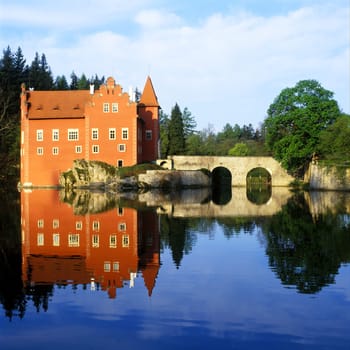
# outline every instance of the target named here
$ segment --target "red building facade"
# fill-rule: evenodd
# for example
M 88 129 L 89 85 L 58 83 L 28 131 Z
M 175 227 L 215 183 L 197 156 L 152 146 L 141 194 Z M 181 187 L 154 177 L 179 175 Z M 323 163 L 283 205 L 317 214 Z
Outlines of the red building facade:
M 45 186 L 55 186 L 59 184 L 59 177 L 61 173 L 72 167 L 74 159 L 97 160 L 119 167 L 153 161 L 158 158 L 159 140 L 159 104 L 150 77 L 148 77 L 139 102 L 135 102 L 132 96 L 123 91 L 122 87 L 110 76 L 104 85 L 100 85 L 100 89 L 59 91 L 37 91 L 27 90 L 22 84 L 21 101 L 21 177 L 20 182 L 23 187 Z

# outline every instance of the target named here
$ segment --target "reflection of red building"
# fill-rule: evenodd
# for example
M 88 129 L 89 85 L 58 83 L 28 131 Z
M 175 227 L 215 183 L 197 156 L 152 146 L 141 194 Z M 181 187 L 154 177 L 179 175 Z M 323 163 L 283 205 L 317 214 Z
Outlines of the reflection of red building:
M 116 289 L 122 287 L 128 281 L 132 287 L 137 274 L 140 270 L 149 295 L 151 295 L 159 268 L 159 232 L 158 221 L 155 211 L 143 212 L 128 208 L 117 208 L 98 214 L 74 215 L 72 208 L 66 204 L 59 201 L 59 194 L 55 191 L 38 190 L 31 193 L 21 192 L 21 210 L 23 269 L 23 278 L 25 284 L 39 284 L 43 283 L 56 284 L 90 284 L 92 290 L 100 286 L 102 290 L 106 290 L 111 298 L 116 297 Z

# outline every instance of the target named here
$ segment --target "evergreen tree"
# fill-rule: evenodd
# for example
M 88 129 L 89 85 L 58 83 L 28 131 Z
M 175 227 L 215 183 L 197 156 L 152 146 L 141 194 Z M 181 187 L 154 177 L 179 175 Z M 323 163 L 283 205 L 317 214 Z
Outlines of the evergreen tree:
M 161 156 L 162 158 L 166 158 L 169 154 L 169 124 L 170 120 L 167 114 L 165 114 L 161 109 L 160 112 L 159 116 L 160 132 L 160 140 Z
M 61 76 L 57 76 L 55 80 L 54 86 L 56 90 L 68 90 L 69 88 L 69 86 L 65 76 L 63 75 Z
M 74 71 L 71 74 L 70 79 L 71 77 L 70 90 L 77 90 L 78 88 L 78 78 Z
M 176 103 L 171 112 L 171 115 L 169 123 L 169 155 L 180 155 L 185 153 L 185 140 L 184 125 L 182 115 L 180 108 L 177 103 Z

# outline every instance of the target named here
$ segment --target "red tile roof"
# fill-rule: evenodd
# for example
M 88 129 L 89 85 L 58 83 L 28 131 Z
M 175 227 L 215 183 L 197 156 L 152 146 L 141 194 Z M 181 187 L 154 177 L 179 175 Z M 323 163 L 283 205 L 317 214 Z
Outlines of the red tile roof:
M 28 93 L 27 102 L 29 103 L 28 116 L 29 119 L 43 119 L 66 118 L 84 118 L 85 105 L 91 100 L 90 90 L 69 90 L 67 91 L 29 91 Z

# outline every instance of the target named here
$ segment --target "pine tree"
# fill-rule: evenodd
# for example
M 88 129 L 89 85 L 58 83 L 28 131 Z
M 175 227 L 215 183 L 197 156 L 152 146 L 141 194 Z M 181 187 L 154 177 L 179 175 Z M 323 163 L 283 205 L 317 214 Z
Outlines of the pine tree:
M 171 112 L 171 115 L 169 123 L 169 150 L 168 155 L 180 155 L 185 153 L 185 140 L 184 125 L 182 115 L 180 108 L 177 103 L 176 103 Z

